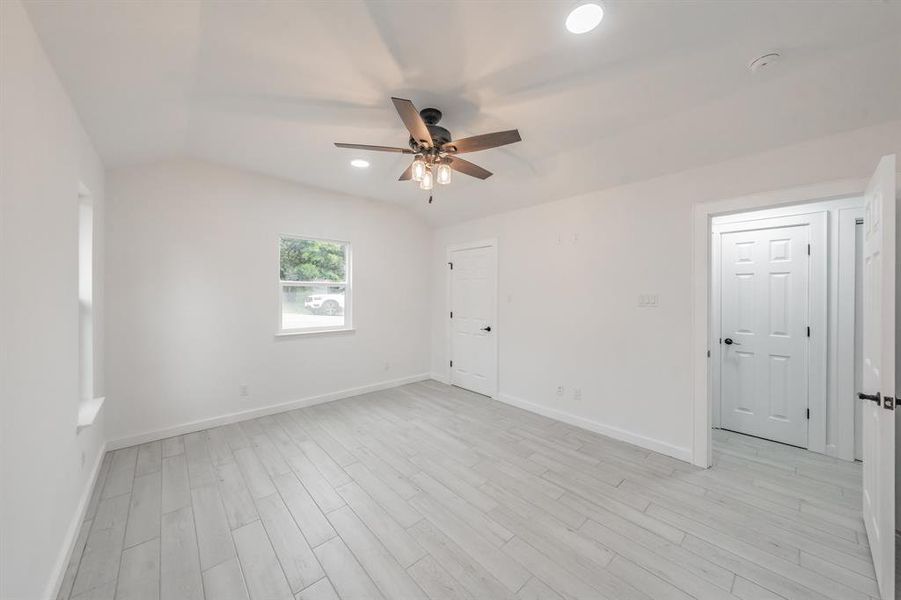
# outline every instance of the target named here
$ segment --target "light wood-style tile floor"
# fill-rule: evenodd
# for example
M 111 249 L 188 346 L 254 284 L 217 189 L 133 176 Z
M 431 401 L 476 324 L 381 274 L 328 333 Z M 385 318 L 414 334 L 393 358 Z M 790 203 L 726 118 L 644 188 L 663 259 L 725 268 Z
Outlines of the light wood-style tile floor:
M 737 434 L 715 431 L 715 467 L 706 470 L 431 381 L 302 409 L 112 452 L 106 458 L 59 598 L 68 599 L 303 599 L 407 598 L 676 600 L 699 599 L 806 599 L 861 600 L 878 595 L 861 516 L 861 466 Z

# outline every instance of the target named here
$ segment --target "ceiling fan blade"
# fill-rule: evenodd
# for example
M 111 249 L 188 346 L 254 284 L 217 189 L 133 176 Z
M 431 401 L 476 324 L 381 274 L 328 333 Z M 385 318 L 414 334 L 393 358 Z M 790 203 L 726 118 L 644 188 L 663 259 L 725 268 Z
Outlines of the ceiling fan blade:
M 472 152 L 493 148 L 521 141 L 521 137 L 517 129 L 511 130 L 479 135 L 452 141 L 447 143 L 442 146 L 442 150 L 459 153 Z
M 401 175 L 397 181 L 406 181 L 412 179 L 412 170 L 413 166 L 412 162 L 405 170 Z
M 358 149 L 371 151 L 392 152 L 406 154 L 413 154 L 412 150 L 408 148 L 393 147 L 373 145 L 354 144 L 344 143 L 335 143 L 335 146 L 341 148 Z
M 414 140 L 420 141 L 430 147 L 434 144 L 428 129 L 416 108 L 410 100 L 392 97 L 392 100 L 397 111 L 404 124 L 410 133 Z
M 482 180 L 486 179 L 492 175 L 492 173 L 481 167 L 458 157 L 447 157 L 446 160 L 452 169 L 459 172 Z

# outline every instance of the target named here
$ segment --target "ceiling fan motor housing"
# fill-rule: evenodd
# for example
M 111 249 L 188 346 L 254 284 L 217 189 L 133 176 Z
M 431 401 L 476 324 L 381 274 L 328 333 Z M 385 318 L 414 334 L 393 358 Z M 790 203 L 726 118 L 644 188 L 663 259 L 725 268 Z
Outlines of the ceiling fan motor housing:
M 432 138 L 435 147 L 439 148 L 453 139 L 450 132 L 446 128 L 436 125 L 442 117 L 442 112 L 435 108 L 423 108 L 419 113 L 427 128 Z M 409 141 L 410 148 L 418 152 L 420 148 L 419 142 L 411 137 Z

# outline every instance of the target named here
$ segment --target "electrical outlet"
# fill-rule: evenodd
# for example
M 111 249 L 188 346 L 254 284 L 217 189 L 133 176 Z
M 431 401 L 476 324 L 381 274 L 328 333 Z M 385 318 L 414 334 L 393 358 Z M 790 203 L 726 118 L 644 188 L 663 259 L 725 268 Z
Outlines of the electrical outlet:
M 564 395 L 565 391 L 565 386 L 563 385 L 558 385 L 556 389 L 556 394 L 561 397 Z
M 241 398 L 248 398 L 249 396 L 248 386 L 245 384 L 241 384 L 239 389 Z
M 574 388 L 573 391 L 573 399 L 576 401 L 580 401 L 582 397 L 582 392 L 580 388 Z

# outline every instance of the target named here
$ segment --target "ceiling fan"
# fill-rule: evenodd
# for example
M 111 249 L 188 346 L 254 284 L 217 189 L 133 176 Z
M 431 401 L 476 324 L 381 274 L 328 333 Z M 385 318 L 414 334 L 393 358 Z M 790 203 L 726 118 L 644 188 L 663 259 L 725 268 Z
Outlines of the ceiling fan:
M 462 153 L 473 152 L 497 147 L 521 141 L 520 133 L 516 129 L 480 135 L 454 140 L 448 130 L 438 124 L 442 116 L 441 111 L 435 108 L 425 108 L 418 112 L 410 100 L 392 97 L 393 104 L 410 135 L 408 142 L 409 148 L 345 143 L 335 143 L 336 147 L 416 155 L 413 162 L 399 177 L 399 181 L 412 180 L 418 182 L 422 190 L 431 190 L 436 182 L 440 184 L 450 184 L 452 170 L 483 180 L 493 175 L 489 171 L 457 156 Z

